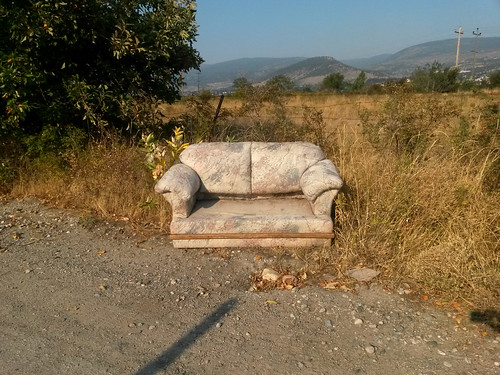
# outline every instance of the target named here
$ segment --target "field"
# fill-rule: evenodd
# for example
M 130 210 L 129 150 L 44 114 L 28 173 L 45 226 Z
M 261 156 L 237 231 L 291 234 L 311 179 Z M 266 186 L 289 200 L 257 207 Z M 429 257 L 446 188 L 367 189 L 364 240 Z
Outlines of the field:
M 338 167 L 346 185 L 337 199 L 335 245 L 324 249 L 293 249 L 296 255 L 307 261 L 307 272 L 330 268 L 342 280 L 347 269 L 363 265 L 380 270 L 388 285 L 408 284 L 421 295 L 433 295 L 445 302 L 500 309 L 500 148 L 499 111 L 500 97 L 499 93 L 413 94 L 396 87 L 391 93 L 376 95 L 305 95 L 269 97 L 226 98 L 216 124 L 213 119 L 219 99 L 200 96 L 160 108 L 169 138 L 174 125 L 184 126 L 186 142 L 210 141 L 266 140 L 271 141 L 304 140 L 318 143 Z M 9 195 L 13 197 L 35 196 L 59 206 L 82 209 L 81 221 L 92 221 L 96 216 L 127 221 L 139 231 L 167 231 L 169 221 L 168 205 L 153 192 L 154 180 L 145 162 L 149 154 L 152 169 L 160 172 L 172 163 L 176 153 L 158 134 L 145 150 L 145 145 L 123 142 L 113 135 L 93 143 L 87 149 L 66 154 L 63 165 L 50 158 L 39 158 L 30 162 L 14 181 Z

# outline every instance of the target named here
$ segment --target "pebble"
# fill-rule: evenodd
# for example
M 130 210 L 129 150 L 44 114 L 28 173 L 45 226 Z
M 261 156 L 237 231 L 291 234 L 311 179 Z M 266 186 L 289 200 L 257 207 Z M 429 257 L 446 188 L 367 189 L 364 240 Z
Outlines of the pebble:
M 266 281 L 275 281 L 279 278 L 279 274 L 278 272 L 274 270 L 269 268 L 265 268 L 262 272 L 262 279 Z
M 300 362 L 299 363 L 298 361 L 297 366 L 302 369 L 303 368 L 305 367 L 304 363 Z
M 405 328 L 401 325 L 398 325 L 393 329 L 397 332 L 402 332 L 404 329 Z
M 365 351 L 369 354 L 373 354 L 375 351 L 375 347 L 371 345 L 367 345 L 365 348 Z
M 332 327 L 332 323 L 331 320 L 325 320 L 325 326 L 328 327 Z
M 445 367 L 451 368 L 452 366 L 452 364 L 446 361 L 443 363 Z
M 219 321 L 216 325 L 217 328 L 220 328 L 222 325 L 221 321 L 220 323 Z
M 355 319 L 354 323 L 355 325 L 359 325 L 363 324 L 363 320 L 362 320 L 358 318 L 356 319 Z
M 438 345 L 437 341 L 428 341 L 427 344 L 429 347 L 437 347 Z

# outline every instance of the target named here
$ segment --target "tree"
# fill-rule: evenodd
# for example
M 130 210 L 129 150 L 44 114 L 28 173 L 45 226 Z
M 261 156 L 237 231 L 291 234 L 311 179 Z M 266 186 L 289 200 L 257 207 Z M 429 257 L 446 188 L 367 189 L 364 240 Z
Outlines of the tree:
M 351 86 L 350 91 L 354 92 L 358 92 L 362 90 L 365 85 L 366 81 L 366 75 L 364 71 L 361 71 L 360 73 Z
M 73 125 L 90 131 L 101 130 L 108 125 L 119 129 L 143 127 L 149 126 L 154 119 L 154 110 L 158 101 L 172 102 L 180 97 L 180 88 L 183 83 L 182 74 L 193 68 L 199 68 L 202 60 L 193 46 L 197 31 L 195 19 L 195 1 L 187 0 L 86 0 L 59 0 L 17 1 L 2 1 L 0 8 L 0 89 L 4 94 L 0 99 L 0 129 L 7 130 L 17 127 L 33 133 L 39 131 L 45 125 Z
M 248 79 L 244 77 L 236 78 L 233 82 L 233 86 L 235 90 L 235 96 L 242 98 L 246 98 L 252 89 L 252 85 L 248 80 Z
M 321 88 L 324 90 L 330 91 L 339 92 L 343 89 L 344 83 L 344 77 L 341 73 L 335 72 L 325 77 L 322 82 Z
M 489 86 L 492 88 L 500 87 L 500 71 L 496 71 L 496 72 L 491 73 L 488 78 L 489 82 Z
M 436 61 L 431 65 L 427 64 L 425 68 L 417 68 L 412 74 L 410 78 L 414 89 L 418 92 L 438 92 L 442 93 L 449 92 L 453 92 L 457 90 L 459 85 L 458 80 L 458 69 L 447 67 L 443 69 L 443 65 Z
M 278 75 L 268 80 L 266 84 L 269 88 L 277 90 L 283 93 L 289 93 L 294 90 L 295 86 L 294 81 L 293 83 L 292 79 L 285 75 Z

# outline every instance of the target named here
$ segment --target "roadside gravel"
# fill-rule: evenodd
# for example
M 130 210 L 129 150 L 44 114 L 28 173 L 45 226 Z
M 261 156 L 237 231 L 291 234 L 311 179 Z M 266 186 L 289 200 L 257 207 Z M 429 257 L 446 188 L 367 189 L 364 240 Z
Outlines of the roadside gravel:
M 267 251 L 255 249 L 227 251 L 175 250 L 164 236 L 140 237 L 123 222 L 98 222 L 74 212 L 51 209 L 34 200 L 0 202 L 0 364 L 1 374 L 134 374 L 138 375 L 165 374 L 500 374 L 499 334 L 489 327 L 474 324 L 451 309 L 438 309 L 394 291 L 385 290 L 376 282 L 358 284 L 355 293 L 312 286 L 259 293 L 250 291 L 251 276 L 276 263 L 276 256 Z

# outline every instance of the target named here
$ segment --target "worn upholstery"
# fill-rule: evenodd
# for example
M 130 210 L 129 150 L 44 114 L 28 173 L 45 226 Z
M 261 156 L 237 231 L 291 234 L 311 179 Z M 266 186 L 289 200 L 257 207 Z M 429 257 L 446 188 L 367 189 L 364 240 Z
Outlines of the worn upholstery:
M 301 142 L 287 143 L 275 143 L 253 142 L 252 147 L 252 193 L 257 195 L 260 194 L 277 194 L 301 192 L 300 179 L 302 175 L 308 168 L 324 158 L 324 155 L 320 148 L 310 143 Z
M 191 234 L 202 238 L 173 239 L 174 247 L 290 246 L 320 246 L 329 243 L 333 227 L 331 213 L 334 200 L 343 183 L 334 164 L 327 160 L 319 147 L 310 143 L 300 142 L 281 143 L 243 142 L 239 143 L 210 143 L 191 145 L 181 153 L 178 164 L 174 165 L 156 185 L 155 190 L 163 195 L 172 206 L 173 216 L 170 229 L 173 235 Z M 242 233 L 242 238 L 217 238 L 224 234 L 234 236 Z M 252 234 L 273 235 L 265 238 L 250 238 Z M 282 234 L 292 234 L 300 238 L 278 238 Z M 306 238 L 309 234 L 321 236 L 319 238 Z
M 196 200 L 196 194 L 200 187 L 200 179 L 198 175 L 193 169 L 186 165 L 182 164 L 175 164 L 166 172 L 158 182 L 155 187 L 156 192 L 164 195 L 164 196 L 172 207 L 172 216 L 175 218 L 179 217 L 184 218 L 188 217 L 193 207 Z
M 199 175 L 201 182 L 200 192 L 207 192 L 219 194 L 246 195 L 251 194 L 251 181 L 250 160 L 251 142 L 233 143 L 226 143 L 218 142 L 216 143 L 203 143 L 191 145 L 182 152 L 179 158 L 180 162 L 191 167 Z

